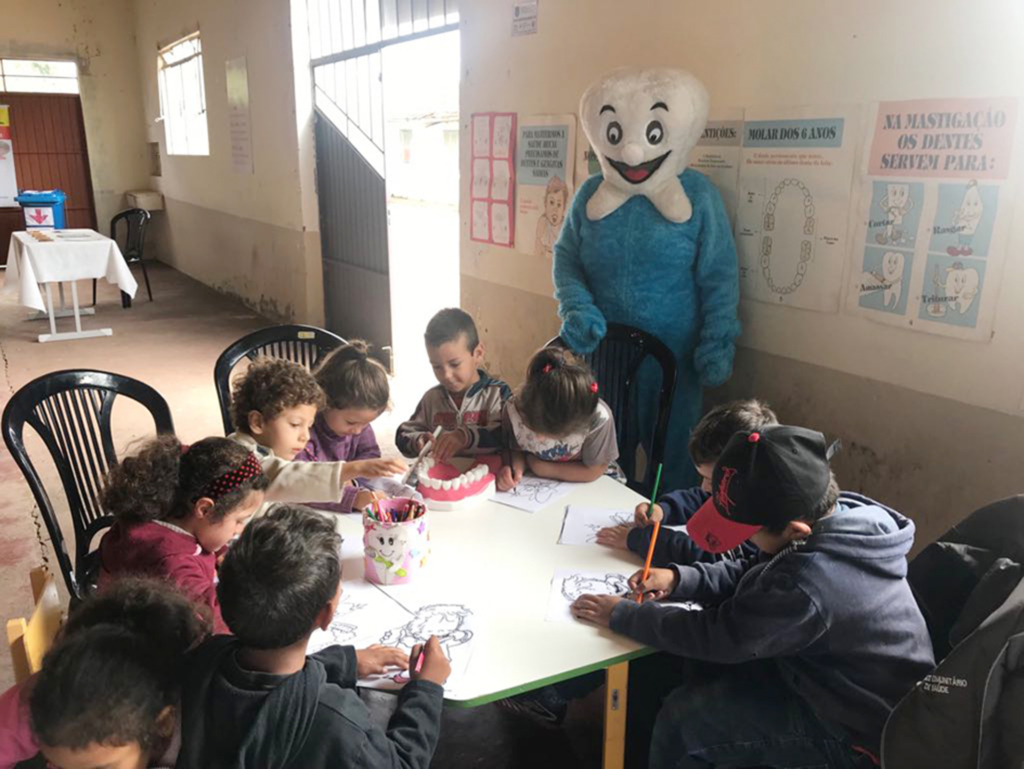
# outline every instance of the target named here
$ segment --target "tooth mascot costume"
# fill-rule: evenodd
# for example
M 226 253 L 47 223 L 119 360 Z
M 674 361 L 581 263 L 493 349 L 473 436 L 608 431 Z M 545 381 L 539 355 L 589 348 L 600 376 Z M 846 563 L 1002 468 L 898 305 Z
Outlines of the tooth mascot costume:
M 624 68 L 612 72 L 588 88 L 581 99 L 580 120 L 603 171 L 580 185 L 554 251 L 553 276 L 563 339 L 577 352 L 591 352 L 605 335 L 607 322 L 626 323 L 659 337 L 673 352 L 677 361 L 677 385 L 667 440 L 662 488 L 669 491 L 697 480 L 686 448 L 691 431 L 701 415 L 702 386 L 719 386 L 730 377 L 740 325 L 736 314 L 739 295 L 737 257 L 729 223 L 719 192 L 703 174 L 687 168 L 688 156 L 704 130 L 708 113 L 708 94 L 693 75 L 681 70 Z M 653 418 L 659 377 L 653 364 L 641 369 L 637 405 L 643 425 Z

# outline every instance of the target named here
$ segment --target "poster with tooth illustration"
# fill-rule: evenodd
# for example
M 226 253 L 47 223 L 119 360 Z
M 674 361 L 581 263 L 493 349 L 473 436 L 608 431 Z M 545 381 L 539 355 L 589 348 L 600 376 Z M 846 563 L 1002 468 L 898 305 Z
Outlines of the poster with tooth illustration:
M 735 227 L 739 176 L 742 148 L 744 111 L 740 108 L 713 112 L 697 144 L 691 154 L 689 166 L 705 175 L 715 184 L 721 195 L 731 224 Z
M 759 109 L 747 108 L 743 132 L 735 228 L 740 270 L 740 293 L 746 299 L 825 312 L 838 312 L 847 243 L 849 207 L 859 129 L 859 111 L 856 106 Z
M 990 338 L 998 287 L 1005 255 L 1011 192 L 1011 159 L 1016 125 L 1017 101 L 1011 98 L 946 99 L 887 102 L 874 105 L 869 118 L 871 148 L 864 154 L 856 223 L 857 237 L 852 252 L 847 304 L 848 310 L 876 321 L 948 336 L 979 340 Z
M 559 236 L 575 187 L 574 173 L 576 128 L 575 114 L 551 116 L 529 116 L 519 121 L 516 156 L 516 248 L 520 251 L 549 259 L 553 258 L 553 247 Z

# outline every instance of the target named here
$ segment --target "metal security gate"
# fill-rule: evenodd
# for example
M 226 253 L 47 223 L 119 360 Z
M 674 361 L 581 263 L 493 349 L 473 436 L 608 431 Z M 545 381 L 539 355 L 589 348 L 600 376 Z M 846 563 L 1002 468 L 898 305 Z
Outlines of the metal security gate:
M 307 0 L 309 35 L 316 113 L 316 159 L 327 328 L 347 338 L 365 338 L 380 348 L 391 346 L 391 320 L 384 151 L 385 135 L 380 51 L 386 46 L 458 29 L 458 0 Z

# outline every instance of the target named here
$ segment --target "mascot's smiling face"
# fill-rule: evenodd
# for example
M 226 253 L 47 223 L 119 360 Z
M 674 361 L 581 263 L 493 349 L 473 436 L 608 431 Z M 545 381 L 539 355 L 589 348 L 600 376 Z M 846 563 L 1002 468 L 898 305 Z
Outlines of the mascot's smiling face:
M 666 217 L 673 221 L 687 221 L 691 209 L 677 178 L 687 166 L 689 154 L 702 134 L 708 116 L 708 95 L 702 84 L 686 71 L 667 69 L 642 70 L 626 67 L 612 72 L 589 87 L 582 97 L 580 110 L 583 127 L 601 165 L 604 178 L 602 186 L 611 185 L 615 190 L 606 190 L 596 204 L 593 211 L 588 204 L 588 216 L 592 219 L 602 218 L 634 195 L 646 195 Z

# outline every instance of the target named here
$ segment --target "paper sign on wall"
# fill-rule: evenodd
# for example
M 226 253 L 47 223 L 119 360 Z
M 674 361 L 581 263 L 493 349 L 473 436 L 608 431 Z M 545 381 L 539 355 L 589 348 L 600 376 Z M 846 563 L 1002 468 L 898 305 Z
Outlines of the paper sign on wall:
M 226 62 L 226 81 L 229 112 L 229 132 L 231 148 L 232 168 L 235 173 L 250 174 L 254 172 L 252 145 L 249 94 L 246 57 L 240 57 Z
M 743 130 L 743 109 L 733 109 L 712 116 L 690 158 L 690 167 L 701 172 L 713 182 L 721 194 L 730 222 L 735 226 Z
M 958 338 L 987 339 L 991 335 L 996 293 L 1005 259 L 1006 237 L 1012 197 L 1008 181 L 1018 105 L 1013 98 L 924 100 L 879 103 L 873 112 L 871 150 L 865 155 L 848 298 L 849 309 L 874 320 Z
M 747 109 L 744 131 L 735 231 L 739 258 L 741 292 L 744 298 L 826 312 L 838 312 L 846 247 L 849 206 L 858 123 L 856 107 L 826 108 Z
M 557 240 L 574 191 L 574 177 L 576 120 L 574 115 L 534 116 L 526 118 L 519 124 L 516 151 L 516 243 L 519 250 L 552 259 L 554 244 Z
M 472 150 L 470 235 L 472 240 L 510 247 L 514 244 L 514 207 L 515 170 L 513 165 L 515 156 L 516 113 L 488 113 L 472 114 Z
M 8 105 L 0 105 L 0 208 L 16 206 L 15 198 L 18 193 L 10 125 L 10 111 Z
M 518 0 L 513 7 L 513 13 L 512 36 L 520 36 L 534 34 L 538 31 L 538 0 Z

